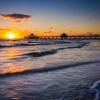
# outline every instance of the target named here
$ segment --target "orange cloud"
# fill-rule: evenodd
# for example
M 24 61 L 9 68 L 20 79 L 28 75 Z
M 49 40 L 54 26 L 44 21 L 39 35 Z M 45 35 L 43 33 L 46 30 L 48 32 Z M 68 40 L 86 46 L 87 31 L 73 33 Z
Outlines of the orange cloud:
M 10 31 L 9 30 L 11 29 L 0 28 L 0 32 Z

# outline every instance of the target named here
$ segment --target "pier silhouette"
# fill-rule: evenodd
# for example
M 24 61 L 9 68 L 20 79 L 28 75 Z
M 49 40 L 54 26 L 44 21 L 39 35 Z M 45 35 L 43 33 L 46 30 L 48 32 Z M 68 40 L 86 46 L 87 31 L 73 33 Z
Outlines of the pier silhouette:
M 31 34 L 23 38 L 28 39 L 47 39 L 45 40 L 50 39 L 48 40 L 52 39 L 51 40 L 53 39 L 60 40 L 73 39 L 100 39 L 100 35 L 68 35 L 65 33 L 60 34 L 62 35 L 56 36 L 37 36 L 32 33 Z

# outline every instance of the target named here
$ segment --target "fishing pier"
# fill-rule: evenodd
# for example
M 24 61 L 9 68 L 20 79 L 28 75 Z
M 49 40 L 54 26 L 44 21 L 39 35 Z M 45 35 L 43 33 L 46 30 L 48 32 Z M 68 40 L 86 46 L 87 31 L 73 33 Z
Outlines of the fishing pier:
M 77 36 L 73 35 L 68 35 L 64 33 L 59 36 L 37 36 L 33 34 L 29 34 L 31 35 L 25 37 L 25 39 L 47 39 L 45 40 L 50 39 L 48 40 L 52 39 L 50 40 L 54 39 L 59 40 L 59 39 L 63 40 L 70 39 L 100 39 L 100 35 L 85 35 L 87 36 L 83 35 L 75 35 Z

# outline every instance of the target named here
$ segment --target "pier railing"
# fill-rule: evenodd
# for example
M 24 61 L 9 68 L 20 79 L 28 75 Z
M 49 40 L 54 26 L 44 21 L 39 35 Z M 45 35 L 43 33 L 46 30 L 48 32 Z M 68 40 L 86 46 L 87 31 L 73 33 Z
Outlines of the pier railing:
M 38 39 L 64 39 L 62 40 L 71 39 L 100 39 L 100 36 L 69 36 L 65 37 L 57 36 L 39 36 Z

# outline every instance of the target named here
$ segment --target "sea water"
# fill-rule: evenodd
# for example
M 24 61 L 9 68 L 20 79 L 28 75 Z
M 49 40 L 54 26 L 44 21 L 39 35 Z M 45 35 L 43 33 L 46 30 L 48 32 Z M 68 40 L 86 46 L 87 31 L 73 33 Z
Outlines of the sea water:
M 100 76 L 100 41 L 98 40 L 21 40 L 17 41 L 0 41 L 0 100 L 99 100 L 100 92 L 100 82 L 99 84 Z

